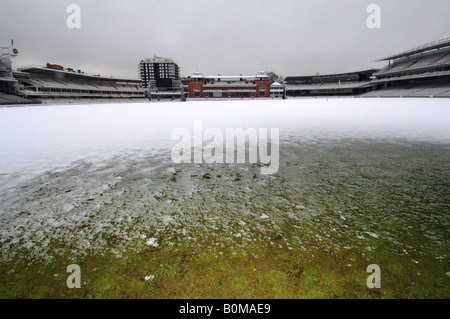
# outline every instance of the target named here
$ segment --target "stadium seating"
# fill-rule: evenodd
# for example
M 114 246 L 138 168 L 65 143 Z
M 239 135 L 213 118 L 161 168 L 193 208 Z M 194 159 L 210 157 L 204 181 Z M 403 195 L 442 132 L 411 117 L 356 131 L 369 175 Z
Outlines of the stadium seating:
M 38 102 L 31 100 L 26 99 L 13 95 L 2 93 L 0 91 L 0 105 L 12 105 L 25 104 L 38 103 Z
M 46 68 L 32 67 L 23 69 L 22 71 L 29 74 L 29 77 L 20 79 L 20 83 L 22 87 L 21 94 L 37 98 L 60 98 L 58 97 L 67 98 L 118 98 L 145 97 L 144 91 L 140 86 L 140 80 L 116 79 L 97 76 L 73 74 L 69 72 L 59 73 L 55 74 L 55 72 Z
M 394 74 L 399 73 L 399 74 L 404 73 L 410 72 L 422 69 L 432 68 L 433 67 L 446 65 L 450 64 L 450 53 L 447 49 L 443 52 L 435 51 L 437 52 L 428 53 L 418 56 L 411 58 L 401 59 L 397 61 L 394 61 L 394 63 L 374 75 L 378 76 L 382 76 Z
M 450 83 L 420 83 L 422 84 L 410 85 L 401 85 L 377 91 L 370 92 L 362 95 L 362 97 L 446 97 L 450 96 Z
M 374 74 L 375 78 L 370 84 L 374 87 L 388 87 L 363 94 L 362 97 L 450 97 L 450 38 L 447 38 L 414 48 L 410 50 L 383 58 L 378 61 L 390 61 L 390 65 L 386 67 L 382 70 Z

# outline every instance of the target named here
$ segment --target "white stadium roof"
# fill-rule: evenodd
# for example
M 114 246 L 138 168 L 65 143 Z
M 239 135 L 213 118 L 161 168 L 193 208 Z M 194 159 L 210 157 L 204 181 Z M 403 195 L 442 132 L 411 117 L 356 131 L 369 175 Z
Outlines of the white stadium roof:
M 408 56 L 415 54 L 442 48 L 450 46 L 450 37 L 448 38 L 447 38 L 436 41 L 416 47 L 412 49 L 396 54 L 377 60 L 377 62 L 392 60 Z

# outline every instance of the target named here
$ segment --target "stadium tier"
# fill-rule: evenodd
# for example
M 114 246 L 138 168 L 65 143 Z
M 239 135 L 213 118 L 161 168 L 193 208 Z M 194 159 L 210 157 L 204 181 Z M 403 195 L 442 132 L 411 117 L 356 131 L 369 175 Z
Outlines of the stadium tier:
M 285 78 L 286 95 L 295 97 L 302 96 L 352 96 L 367 92 L 371 88 L 370 81 L 372 74 L 379 70 L 371 70 L 338 74 L 308 76 L 290 76 Z
M 429 82 L 420 84 L 406 84 L 393 86 L 389 88 L 370 92 L 363 95 L 363 97 L 450 97 L 450 83 L 442 83 L 438 81 L 433 84 Z
M 375 79 L 371 83 L 373 87 L 373 91 L 362 95 L 364 97 L 450 97 L 450 38 L 447 38 L 414 48 L 410 50 L 384 58 L 378 61 L 389 61 L 389 65 L 382 70 L 374 74 Z
M 22 98 L 18 96 L 13 95 L 0 92 L 0 105 L 11 105 L 30 104 L 37 104 L 40 102 L 36 101 Z
M 145 94 L 141 86 L 140 80 L 122 79 L 103 77 L 76 72 L 74 71 L 60 70 L 56 68 L 30 67 L 32 68 L 20 68 L 21 74 L 15 74 L 15 78 L 20 82 L 19 95 L 30 98 L 144 98 Z

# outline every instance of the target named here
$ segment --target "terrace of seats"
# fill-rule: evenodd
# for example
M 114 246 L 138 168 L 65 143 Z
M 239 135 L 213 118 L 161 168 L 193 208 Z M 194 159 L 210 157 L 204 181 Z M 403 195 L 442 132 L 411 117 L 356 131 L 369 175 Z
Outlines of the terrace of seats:
M 0 105 L 12 105 L 27 104 L 36 103 L 36 101 L 34 101 L 22 98 L 17 96 L 4 93 L 0 92 Z
M 414 71 L 430 69 L 430 68 L 450 65 L 450 50 L 442 50 L 443 52 L 438 51 L 436 52 L 420 55 L 421 56 L 410 57 L 396 61 L 391 65 L 379 72 L 374 75 L 380 77 L 391 75 L 399 74 Z
M 69 93 L 86 93 L 111 94 L 116 94 L 120 95 L 125 94 L 141 94 L 142 90 L 137 85 L 129 84 L 130 85 L 122 84 L 118 84 L 114 82 L 102 81 L 85 81 L 78 79 L 70 79 L 70 81 L 45 78 L 46 77 L 34 77 L 31 79 L 27 79 L 22 81 L 25 85 L 25 91 L 34 91 L 29 87 L 35 87 L 42 91 L 52 91 L 52 89 L 57 92 L 59 91 Z
M 377 91 L 373 91 L 362 95 L 362 97 L 450 97 L 450 83 L 437 83 L 433 84 L 429 83 L 422 83 L 418 84 L 406 84 L 393 87 Z

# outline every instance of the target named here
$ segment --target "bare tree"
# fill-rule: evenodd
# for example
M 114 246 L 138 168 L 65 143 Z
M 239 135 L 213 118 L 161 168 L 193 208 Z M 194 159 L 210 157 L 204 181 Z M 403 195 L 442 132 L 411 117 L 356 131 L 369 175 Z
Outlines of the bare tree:
M 280 82 L 281 84 L 283 80 L 284 80 L 282 76 L 280 76 L 274 72 L 270 71 L 272 72 L 268 72 L 267 75 L 269 76 L 271 83 L 276 82 Z

